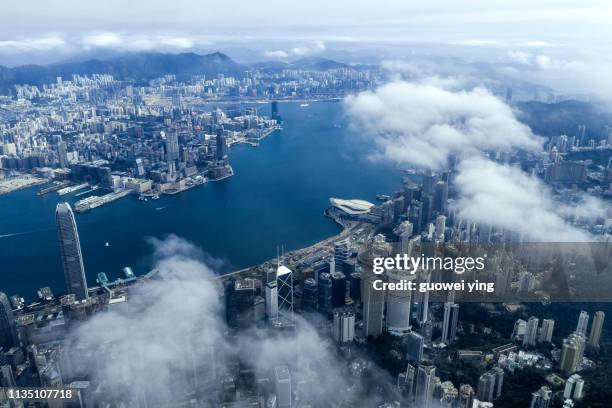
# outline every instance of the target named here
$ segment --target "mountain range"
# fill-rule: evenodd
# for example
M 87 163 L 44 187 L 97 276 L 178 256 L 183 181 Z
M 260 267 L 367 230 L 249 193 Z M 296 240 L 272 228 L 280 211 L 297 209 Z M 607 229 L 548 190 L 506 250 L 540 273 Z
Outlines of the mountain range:
M 272 61 L 259 63 L 252 65 L 243 65 L 238 63 L 225 54 L 218 52 L 202 55 L 191 53 L 169 54 L 159 53 L 145 53 L 125 54 L 107 60 L 96 59 L 74 62 L 67 62 L 44 65 L 25 65 L 12 68 L 0 66 L 0 92 L 4 93 L 14 86 L 24 84 L 39 85 L 54 82 L 57 77 L 69 78 L 73 75 L 109 74 L 120 80 L 132 80 L 139 84 L 169 74 L 176 75 L 178 79 L 186 80 L 195 75 L 204 75 L 208 78 L 223 74 L 227 76 L 241 76 L 244 71 L 250 69 L 255 69 L 272 72 L 288 69 L 325 70 L 348 67 L 348 65 L 324 58 L 310 57 L 291 62 Z

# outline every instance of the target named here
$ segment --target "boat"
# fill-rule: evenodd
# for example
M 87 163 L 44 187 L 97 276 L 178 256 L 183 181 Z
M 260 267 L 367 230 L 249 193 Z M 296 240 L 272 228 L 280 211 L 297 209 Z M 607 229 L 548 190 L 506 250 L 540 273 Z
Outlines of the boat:
M 105 247 L 109 247 L 110 245 L 108 241 L 106 242 L 105 243 Z
M 390 197 L 389 195 L 381 194 L 377 194 L 376 197 L 377 200 L 382 201 L 386 201 L 390 199 Z
M 165 207 L 156 207 L 155 210 L 158 211 L 165 209 Z
M 308 107 L 309 105 L 309 103 L 303 103 L 299 105 L 301 106 L 299 107 Z

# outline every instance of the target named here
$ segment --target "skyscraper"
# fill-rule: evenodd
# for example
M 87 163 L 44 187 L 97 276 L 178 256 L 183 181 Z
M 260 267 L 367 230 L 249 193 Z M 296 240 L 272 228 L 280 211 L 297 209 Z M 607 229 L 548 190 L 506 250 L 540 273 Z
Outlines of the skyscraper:
M 61 257 L 65 280 L 68 293 L 75 294 L 77 300 L 87 299 L 88 295 L 86 279 L 79 237 L 74 215 L 69 203 L 59 203 L 56 209 L 56 219 L 60 248 Z
M 525 334 L 523 340 L 523 346 L 534 346 L 536 343 L 537 332 L 538 330 L 539 319 L 533 316 L 531 316 L 528 320 Z
M 551 319 L 543 319 L 541 328 L 540 332 L 539 341 L 542 342 L 551 342 L 554 328 L 555 321 Z
M 432 400 L 434 389 L 435 366 L 423 365 L 419 365 L 416 376 L 415 399 L 419 408 L 430 408 L 432 405 Z
M 444 316 L 442 334 L 441 341 L 448 344 L 454 341 L 456 337 L 456 333 L 458 320 L 459 309 L 459 305 L 455 303 L 446 302 L 444 306 Z
M 588 344 L 593 347 L 598 348 L 601 336 L 604 321 L 605 317 L 605 313 L 603 311 L 599 311 L 595 313 L 592 325 L 591 330 L 589 335 Z
M 549 408 L 551 404 L 552 391 L 546 386 L 542 386 L 540 389 L 532 394 L 532 399 L 531 403 L 530 408 Z
M 227 145 L 224 133 L 224 129 L 221 125 L 217 130 L 216 137 L 216 161 L 227 161 Z
M 278 408 L 290 408 L 292 403 L 291 378 L 288 366 L 283 365 L 275 367 L 274 372 L 275 376 L 274 377 L 275 390 L 277 399 L 277 404 Z
M 576 332 L 580 333 L 586 336 L 588 326 L 589 316 L 587 312 L 585 311 L 581 311 L 579 317 Z
M 293 272 L 285 266 L 279 264 L 277 270 L 278 300 L 278 308 L 279 314 L 283 315 L 288 319 L 293 320 Z
M 424 341 L 424 337 L 415 332 L 411 332 L 406 336 L 407 352 L 407 361 L 419 364 L 423 357 Z
M 496 384 L 496 374 L 490 371 L 480 375 L 477 390 L 477 396 L 478 400 L 485 402 L 491 402 L 495 398 Z
M 472 408 L 474 399 L 474 391 L 471 385 L 467 384 L 461 384 L 459 391 L 459 403 L 458 408 Z
M 178 134 L 173 131 L 166 134 L 166 159 L 169 161 L 173 161 L 178 160 L 179 156 L 179 151 Z
M 563 398 L 580 399 L 582 396 L 582 392 L 584 384 L 584 381 L 579 374 L 572 374 L 566 381 L 565 387 L 564 389 Z
M 581 361 L 584 352 L 585 338 L 581 333 L 575 332 L 563 341 L 562 352 L 560 362 L 560 370 L 566 374 L 571 374 L 576 370 L 577 364 Z
M 278 295 L 277 280 L 272 280 L 267 282 L 265 286 L 266 313 L 268 319 L 276 319 L 278 316 Z
M 352 342 L 354 338 L 355 324 L 355 315 L 353 311 L 348 311 L 338 310 L 334 312 L 333 319 L 333 336 L 336 341 L 340 343 Z
M 0 292 L 0 346 L 7 350 L 18 345 L 18 341 L 15 323 L 15 319 L 9 299 L 3 292 Z
M 387 291 L 386 298 L 386 325 L 387 331 L 397 334 L 401 334 L 406 332 L 411 329 L 410 322 L 410 312 L 412 297 L 412 291 L 407 289 L 401 290 L 397 289 Z M 391 270 L 387 272 L 387 279 L 390 284 L 397 284 L 415 279 L 415 275 L 403 270 Z

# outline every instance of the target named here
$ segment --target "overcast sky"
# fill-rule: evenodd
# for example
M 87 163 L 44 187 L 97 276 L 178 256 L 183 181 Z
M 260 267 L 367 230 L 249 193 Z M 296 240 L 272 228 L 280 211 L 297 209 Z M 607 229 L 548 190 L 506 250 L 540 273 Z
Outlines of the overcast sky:
M 2 53 L 99 46 L 121 47 L 124 38 L 135 48 L 150 48 L 159 45 L 183 49 L 225 41 L 270 40 L 281 39 L 323 41 L 439 42 L 472 45 L 530 44 L 579 45 L 598 46 L 609 38 L 612 7 L 609 1 L 595 0 L 568 1 L 564 0 L 519 0 L 507 1 L 487 0 L 414 2 L 399 0 L 354 0 L 350 2 L 322 0 L 295 2 L 276 0 L 253 1 L 245 0 L 213 1 L 189 0 L 108 0 L 100 3 L 77 0 L 4 0 L 0 17 L 0 49 Z
M 105 57 L 124 51 L 198 52 L 221 51 L 246 64 L 267 59 L 291 60 L 311 55 L 333 58 L 348 62 L 371 62 L 417 57 L 460 58 L 467 61 L 502 64 L 503 75 L 532 79 L 548 86 L 553 85 L 568 93 L 593 92 L 609 95 L 612 91 L 609 86 L 602 91 L 602 79 L 608 77 L 612 63 L 609 41 L 612 36 L 612 3 L 608 0 L 503 0 L 439 0 L 426 3 L 401 0 L 349 1 L 314 0 L 295 2 L 280 0 L 251 1 L 247 0 L 208 1 L 194 0 L 108 0 L 100 3 L 78 0 L 3 0 L 0 15 L 0 65 L 13 66 L 28 63 L 50 63 L 74 58 Z

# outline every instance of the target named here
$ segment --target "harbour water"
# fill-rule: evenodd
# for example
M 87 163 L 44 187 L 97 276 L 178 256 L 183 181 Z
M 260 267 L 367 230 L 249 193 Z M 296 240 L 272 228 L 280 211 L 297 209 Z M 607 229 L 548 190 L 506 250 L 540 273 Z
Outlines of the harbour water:
M 350 130 L 340 102 L 315 102 L 304 108 L 298 103 L 280 103 L 280 113 L 284 120 L 283 129 L 270 135 L 257 147 L 238 145 L 232 147 L 228 155 L 236 176 L 217 182 L 211 182 L 172 196 L 162 196 L 157 200 L 139 201 L 136 196 L 129 196 L 76 216 L 89 284 L 94 286 L 97 273 L 104 272 L 112 280 L 121 276 L 123 267 L 130 266 L 137 275 L 148 272 L 151 266 L 151 247 L 147 239 L 175 234 L 192 242 L 213 258 L 223 261 L 217 272 L 221 273 L 253 265 L 274 257 L 278 246 L 283 245 L 288 250 L 304 247 L 339 232 L 339 226 L 322 214 L 332 197 L 365 199 L 374 202 L 378 193 L 389 193 L 401 187 L 401 172 L 392 165 L 368 160 L 371 147 Z M 60 197 L 56 192 L 37 197 L 38 186 L 0 196 L 0 289 L 9 295 L 18 294 L 33 301 L 37 288 L 49 285 L 56 294 L 64 292 L 64 281 L 60 263 L 54 214 L 56 204 L 61 201 L 74 202 L 81 198 L 72 193 Z

